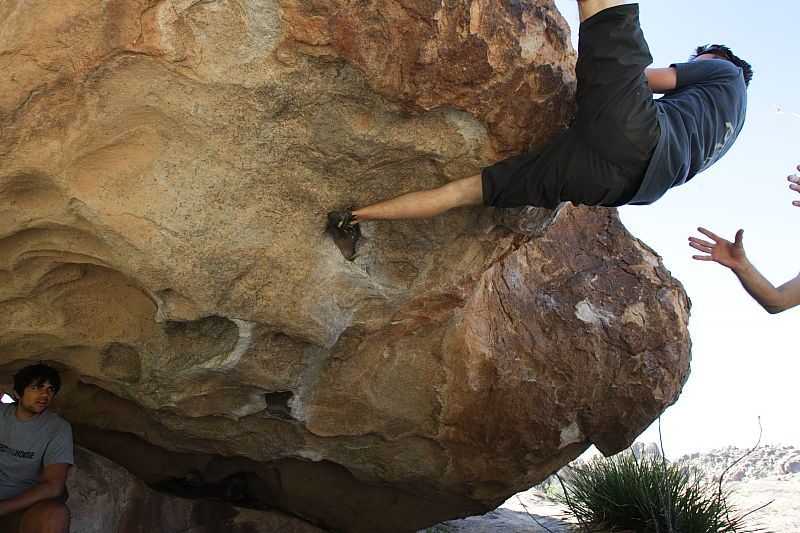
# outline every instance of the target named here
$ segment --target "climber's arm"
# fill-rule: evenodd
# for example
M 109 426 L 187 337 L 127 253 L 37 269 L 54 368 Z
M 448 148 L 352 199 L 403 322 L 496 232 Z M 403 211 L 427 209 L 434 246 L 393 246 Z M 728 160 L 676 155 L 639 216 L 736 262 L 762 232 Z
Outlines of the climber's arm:
M 645 73 L 650 89 L 655 93 L 664 93 L 673 90 L 677 87 L 677 69 L 674 67 L 669 67 L 667 68 L 649 68 L 645 69 Z

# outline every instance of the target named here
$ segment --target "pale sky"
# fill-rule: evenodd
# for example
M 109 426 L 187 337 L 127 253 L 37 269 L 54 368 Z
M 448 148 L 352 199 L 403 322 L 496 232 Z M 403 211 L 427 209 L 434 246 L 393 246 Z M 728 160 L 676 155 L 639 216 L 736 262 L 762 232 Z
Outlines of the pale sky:
M 654 205 L 624 207 L 619 211 L 628 230 L 658 252 L 673 276 L 683 283 L 691 300 L 692 372 L 679 400 L 661 417 L 665 451 L 670 459 L 684 453 L 728 445 L 752 446 L 758 438 L 758 416 L 763 421 L 763 443 L 800 446 L 800 420 L 798 398 L 800 387 L 800 307 L 777 315 L 769 315 L 744 292 L 734 275 L 719 264 L 694 261 L 686 240 L 701 225 L 731 240 L 737 228 L 745 228 L 744 244 L 749 258 L 776 286 L 796 276 L 800 270 L 800 208 L 791 205 L 800 195 L 789 190 L 786 178 L 800 162 L 800 118 L 787 113 L 800 114 L 800 76 L 795 39 L 800 14 L 800 4 L 794 0 L 771 0 L 759 7 L 748 1 L 646 0 L 640 3 L 642 26 L 657 67 L 685 60 L 695 46 L 708 43 L 726 44 L 754 66 L 755 76 L 748 92 L 748 116 L 742 134 L 725 157 L 688 184 L 672 190 Z M 573 30 L 573 44 L 577 43 L 579 25 L 575 0 L 555 0 Z M 658 441 L 657 430 L 652 426 L 639 440 Z

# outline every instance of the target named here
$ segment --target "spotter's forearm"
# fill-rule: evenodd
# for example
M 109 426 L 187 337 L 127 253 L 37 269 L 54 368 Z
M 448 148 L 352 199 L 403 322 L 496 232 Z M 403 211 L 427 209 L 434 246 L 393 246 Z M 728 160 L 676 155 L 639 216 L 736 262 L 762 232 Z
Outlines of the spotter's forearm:
M 732 269 L 745 290 L 769 313 L 776 314 L 800 304 L 800 276 L 777 288 L 759 272 L 749 261 L 745 260 L 742 265 Z

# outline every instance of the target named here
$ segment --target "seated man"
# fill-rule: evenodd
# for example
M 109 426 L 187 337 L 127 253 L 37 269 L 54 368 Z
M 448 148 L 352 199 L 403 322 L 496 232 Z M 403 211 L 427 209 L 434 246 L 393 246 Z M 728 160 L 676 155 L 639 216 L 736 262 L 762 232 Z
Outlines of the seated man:
M 690 61 L 659 69 L 645 68 L 653 61 L 640 27 L 638 4 L 625 5 L 624 0 L 578 0 L 580 11 L 579 55 L 576 67 L 578 112 L 570 128 L 548 145 L 484 168 L 481 174 L 456 180 L 438 188 L 408 193 L 392 199 L 350 211 L 335 211 L 328 214 L 328 225 L 337 239 L 358 240 L 358 223 L 369 220 L 414 219 L 431 217 L 458 206 L 481 204 L 500 207 L 535 206 L 554 209 L 562 200 L 578 204 L 609 206 L 653 203 L 672 187 L 683 184 L 716 162 L 732 145 L 745 122 L 746 89 L 752 77 L 752 67 L 721 44 L 699 47 Z M 653 99 L 654 92 L 667 94 L 662 99 Z
M 73 451 L 72 432 L 70 424 L 47 409 L 60 387 L 61 381 L 58 371 L 41 363 L 23 368 L 14 377 L 13 390 L 16 404 L 0 404 L 0 533 L 66 533 L 69 528 L 69 511 L 65 504 L 65 486 L 68 470 L 73 463 Z
M 796 306 L 800 304 L 800 274 L 791 280 L 778 287 L 773 286 L 749 261 L 746 256 L 743 244 L 743 229 L 738 230 L 732 243 L 703 228 L 697 228 L 700 232 L 713 241 L 714 243 L 693 237 L 689 238 L 690 246 L 708 255 L 694 255 L 693 259 L 704 261 L 714 261 L 727 267 L 738 277 L 745 290 L 767 311 L 772 314 L 776 314 Z M 789 188 L 800 193 L 800 177 L 795 175 L 787 178 L 792 183 Z M 800 208 L 800 201 L 794 200 L 792 204 Z

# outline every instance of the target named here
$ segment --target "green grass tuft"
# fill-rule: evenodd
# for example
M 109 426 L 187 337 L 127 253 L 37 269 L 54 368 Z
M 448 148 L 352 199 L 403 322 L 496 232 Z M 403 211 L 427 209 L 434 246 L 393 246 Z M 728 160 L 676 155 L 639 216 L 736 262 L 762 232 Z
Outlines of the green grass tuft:
M 729 501 L 729 492 L 710 480 L 699 470 L 668 463 L 661 458 L 651 454 L 636 458 L 630 451 L 608 458 L 596 459 L 579 468 L 572 468 L 564 480 L 565 493 L 558 498 L 568 506 L 578 521 L 591 531 L 630 531 L 640 533 L 688 533 L 749 532 L 762 531 L 748 526 L 749 514 L 737 510 Z

